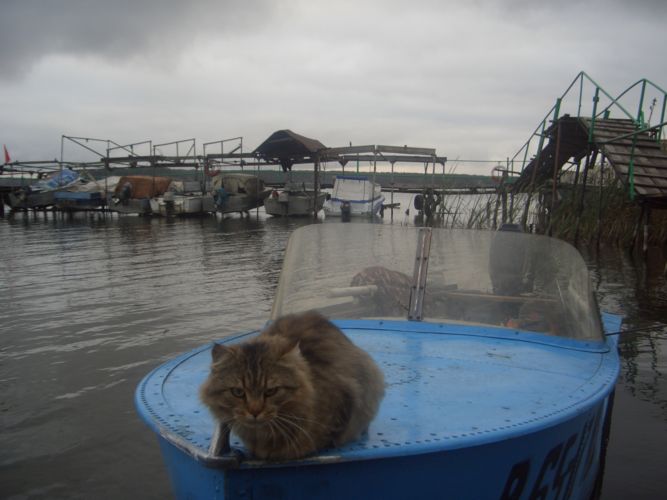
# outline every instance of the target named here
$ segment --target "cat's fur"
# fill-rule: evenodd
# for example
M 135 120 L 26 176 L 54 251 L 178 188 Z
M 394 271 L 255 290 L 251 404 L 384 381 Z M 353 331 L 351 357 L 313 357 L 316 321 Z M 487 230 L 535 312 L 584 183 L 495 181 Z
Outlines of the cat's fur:
M 255 338 L 247 342 L 229 346 L 213 344 L 211 371 L 200 392 L 201 398 L 218 420 L 231 428 L 258 459 L 283 460 L 300 458 L 330 446 L 338 446 L 360 437 L 375 416 L 384 393 L 384 375 L 367 353 L 353 344 L 338 328 L 317 312 L 308 313 L 284 316 L 271 324 Z

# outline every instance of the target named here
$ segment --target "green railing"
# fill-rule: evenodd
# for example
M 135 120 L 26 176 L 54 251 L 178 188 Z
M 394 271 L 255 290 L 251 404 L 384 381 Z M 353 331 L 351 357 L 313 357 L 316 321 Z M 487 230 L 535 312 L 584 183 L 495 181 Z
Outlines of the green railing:
M 539 156 L 544 145 L 545 134 L 550 122 L 556 122 L 567 108 L 568 104 L 575 107 L 568 115 L 579 117 L 588 117 L 591 121 L 588 138 L 589 144 L 593 142 L 593 134 L 597 120 L 611 117 L 612 113 L 619 113 L 620 117 L 630 120 L 636 129 L 631 135 L 633 142 L 628 173 L 630 197 L 634 199 L 634 149 L 637 136 L 644 132 L 655 130 L 656 141 L 660 142 L 662 138 L 665 115 L 667 108 L 667 92 L 656 84 L 646 79 L 639 80 L 618 95 L 614 97 L 582 70 L 575 78 L 549 110 L 528 139 L 508 162 L 508 167 L 512 175 L 521 174 L 534 156 L 539 163 Z M 632 114 L 621 101 L 628 98 L 636 88 L 639 94 L 636 116 Z M 661 102 L 659 125 L 651 127 L 650 122 L 655 106 L 660 98 Z M 647 122 L 645 109 L 647 101 L 647 94 L 653 91 L 653 97 L 651 101 L 649 118 Z M 590 111 L 582 110 L 586 102 L 586 92 L 590 92 Z M 604 106 L 600 106 L 600 100 L 605 100 Z

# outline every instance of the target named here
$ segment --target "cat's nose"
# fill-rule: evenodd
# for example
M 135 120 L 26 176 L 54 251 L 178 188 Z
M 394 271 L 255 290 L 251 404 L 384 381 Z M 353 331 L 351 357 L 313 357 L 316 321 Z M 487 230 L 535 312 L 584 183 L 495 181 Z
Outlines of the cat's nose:
M 249 405 L 247 409 L 249 414 L 256 418 L 261 412 L 262 411 L 262 407 L 258 405 Z

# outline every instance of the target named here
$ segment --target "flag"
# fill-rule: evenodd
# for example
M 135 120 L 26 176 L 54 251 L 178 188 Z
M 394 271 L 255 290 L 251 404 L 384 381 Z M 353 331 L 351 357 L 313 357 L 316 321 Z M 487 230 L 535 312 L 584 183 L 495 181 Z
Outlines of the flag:
M 4 163 L 10 163 L 11 161 L 11 159 L 7 150 L 6 145 L 3 144 L 4 156 Z

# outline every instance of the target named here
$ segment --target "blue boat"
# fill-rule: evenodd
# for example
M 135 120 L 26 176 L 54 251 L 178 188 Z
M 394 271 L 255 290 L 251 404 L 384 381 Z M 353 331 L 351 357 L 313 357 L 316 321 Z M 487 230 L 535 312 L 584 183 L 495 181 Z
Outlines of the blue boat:
M 212 345 L 206 345 L 173 359 L 149 373 L 137 388 L 135 402 L 141 417 L 157 437 L 177 498 L 274 499 L 405 498 L 508 499 L 531 498 L 563 498 L 588 499 L 599 494 L 616 379 L 620 370 L 616 335 L 604 335 L 620 330 L 621 317 L 598 312 L 584 261 L 574 247 L 555 239 L 516 232 L 465 231 L 364 224 L 319 224 L 296 229 L 289 241 L 271 318 L 313 309 L 327 316 L 356 344 L 366 350 L 385 373 L 386 393 L 378 414 L 362 438 L 337 449 L 326 449 L 306 458 L 284 462 L 267 462 L 254 459 L 235 434 L 215 422 L 197 394 L 210 369 Z M 256 331 L 216 341 L 233 344 L 258 335 Z
M 60 192 L 72 187 L 81 182 L 81 179 L 78 173 L 67 168 L 62 168 L 47 177 L 27 186 L 23 186 L 10 193 L 8 198 L 10 206 L 14 209 L 21 208 L 35 208 L 52 206 L 55 201 L 55 195 Z
M 100 208 L 104 206 L 106 202 L 101 191 L 86 192 L 84 191 L 59 191 L 54 194 L 54 203 L 57 208 L 68 210 L 90 210 Z

